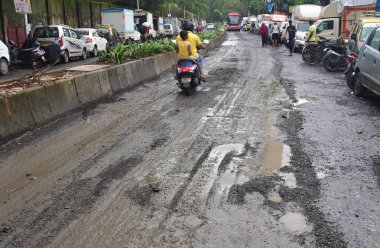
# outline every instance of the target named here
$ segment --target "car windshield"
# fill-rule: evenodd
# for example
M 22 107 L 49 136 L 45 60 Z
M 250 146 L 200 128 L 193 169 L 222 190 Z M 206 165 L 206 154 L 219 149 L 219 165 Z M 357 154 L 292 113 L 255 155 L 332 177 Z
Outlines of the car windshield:
M 296 27 L 297 31 L 305 32 L 308 31 L 308 30 L 310 26 L 308 23 L 304 22 L 297 22 L 297 26 Z
M 164 25 L 164 29 L 171 29 L 170 25 Z
M 228 23 L 231 25 L 236 25 L 240 23 L 240 17 L 238 16 L 228 16 Z
M 108 29 L 97 29 L 98 33 L 106 39 L 109 40 L 110 33 Z
M 377 24 L 375 23 L 368 23 L 363 25 L 363 29 L 360 36 L 360 40 L 365 40 L 371 32 L 373 29 Z
M 76 30 L 77 33 L 83 35 L 89 35 L 89 30 Z
M 34 32 L 34 38 L 58 38 L 59 36 L 59 32 L 57 27 L 37 27 Z

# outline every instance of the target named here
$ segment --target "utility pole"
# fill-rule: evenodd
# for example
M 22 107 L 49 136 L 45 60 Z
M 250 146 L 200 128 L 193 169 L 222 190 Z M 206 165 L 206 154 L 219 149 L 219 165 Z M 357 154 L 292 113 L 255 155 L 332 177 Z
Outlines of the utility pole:
M 139 10 L 140 9 L 139 6 L 139 0 L 137 0 L 137 9 Z

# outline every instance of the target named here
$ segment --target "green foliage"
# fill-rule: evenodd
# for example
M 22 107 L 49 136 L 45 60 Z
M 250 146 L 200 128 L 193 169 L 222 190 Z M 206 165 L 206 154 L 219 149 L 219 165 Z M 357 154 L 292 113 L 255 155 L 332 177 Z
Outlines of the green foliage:
M 198 35 L 201 40 L 211 40 L 217 38 L 221 36 L 225 33 L 225 27 L 222 25 L 217 25 L 216 30 L 214 31 L 205 31 L 202 33 Z
M 144 43 L 140 43 L 129 45 L 119 44 L 113 47 L 109 47 L 104 51 L 99 52 L 99 57 L 100 61 L 105 62 L 110 62 L 118 64 L 124 63 L 123 62 L 128 59 L 133 59 L 146 57 L 166 52 L 173 51 L 174 49 L 171 41 L 167 39 L 156 41 L 149 41 Z

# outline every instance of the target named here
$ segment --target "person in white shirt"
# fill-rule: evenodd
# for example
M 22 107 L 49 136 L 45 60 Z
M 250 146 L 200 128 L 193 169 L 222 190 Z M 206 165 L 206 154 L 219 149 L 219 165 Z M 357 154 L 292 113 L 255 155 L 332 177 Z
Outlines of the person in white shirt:
M 278 45 L 278 44 L 280 37 L 280 29 L 278 25 L 276 24 L 278 23 L 274 23 L 273 27 L 272 28 L 272 39 L 273 47 L 277 47 Z

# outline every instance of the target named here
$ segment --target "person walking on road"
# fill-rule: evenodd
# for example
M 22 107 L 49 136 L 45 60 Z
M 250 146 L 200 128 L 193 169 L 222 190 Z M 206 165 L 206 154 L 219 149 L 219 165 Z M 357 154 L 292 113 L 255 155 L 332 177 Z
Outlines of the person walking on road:
M 267 40 L 268 38 L 268 28 L 265 23 L 262 23 L 262 24 L 259 30 L 259 33 L 262 39 L 262 47 L 267 46 L 268 42 Z
M 278 45 L 278 44 L 280 37 L 280 29 L 278 25 L 276 24 L 278 23 L 274 23 L 273 27 L 272 28 L 272 39 L 273 47 L 277 47 Z
M 286 30 L 285 37 L 288 32 L 289 38 L 289 48 L 290 52 L 289 56 L 293 56 L 292 55 L 294 51 L 295 41 L 296 28 L 293 24 L 292 26 L 292 22 L 290 19 L 289 24 L 289 25 Z

